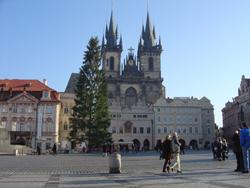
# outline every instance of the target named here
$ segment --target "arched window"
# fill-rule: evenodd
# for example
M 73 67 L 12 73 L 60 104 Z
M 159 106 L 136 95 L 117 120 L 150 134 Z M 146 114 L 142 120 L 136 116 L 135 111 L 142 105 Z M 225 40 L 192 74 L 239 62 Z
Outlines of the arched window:
M 154 64 L 153 57 L 149 57 L 148 64 L 149 62 L 148 67 L 149 65 L 148 69 L 149 71 L 153 71 L 154 69 Z
M 113 71 L 114 69 L 114 57 L 112 55 L 110 58 L 110 63 L 109 61 L 110 65 L 110 70 Z
M 125 95 L 125 102 L 128 107 L 132 107 L 131 106 L 136 104 L 137 100 L 137 95 L 136 90 L 132 87 L 131 87 L 127 89 Z

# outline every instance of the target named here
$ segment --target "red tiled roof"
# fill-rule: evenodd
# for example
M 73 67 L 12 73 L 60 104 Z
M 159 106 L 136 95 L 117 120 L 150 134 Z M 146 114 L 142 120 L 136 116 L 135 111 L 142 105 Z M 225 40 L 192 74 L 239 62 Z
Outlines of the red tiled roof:
M 25 91 L 26 92 L 30 94 L 39 100 L 43 97 L 42 96 L 43 91 L 50 91 L 50 99 L 46 100 L 43 100 L 43 102 L 50 101 L 57 102 L 60 100 L 59 95 L 59 93 L 46 85 L 38 80 L 20 80 L 16 79 L 10 80 L 6 79 L 4 80 L 0 80 L 0 101 L 4 101 L 9 99 Z
M 23 91 L 25 87 L 26 92 L 27 91 L 40 91 L 49 90 L 47 91 L 53 90 L 38 80 L 24 80 L 14 79 L 12 80 L 7 79 L 3 80 L 0 80 L 0 89 L 4 89 L 2 90 L 7 91 L 11 89 L 13 91 Z

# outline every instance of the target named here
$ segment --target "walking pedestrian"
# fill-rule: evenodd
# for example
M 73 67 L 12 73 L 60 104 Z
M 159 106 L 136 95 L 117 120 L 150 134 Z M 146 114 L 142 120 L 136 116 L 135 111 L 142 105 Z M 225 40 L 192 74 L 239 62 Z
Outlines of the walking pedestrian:
M 57 154 L 57 147 L 55 143 L 54 144 L 52 150 L 52 151 L 54 155 Z
M 162 144 L 162 158 L 165 159 L 163 167 L 163 172 L 166 172 L 166 168 L 167 168 L 167 172 L 169 173 L 171 161 L 172 149 L 171 139 L 171 135 L 168 135 L 165 139 L 163 143 Z
M 41 150 L 40 146 L 37 145 L 37 154 L 40 155 L 41 155 Z
M 173 134 L 173 138 L 171 142 L 173 154 L 175 162 L 171 167 L 171 170 L 174 171 L 174 169 L 177 165 L 177 173 L 182 173 L 181 169 L 180 154 L 180 149 L 181 143 L 180 143 L 178 138 L 178 134 L 176 132 Z
M 242 128 L 240 132 L 240 143 L 242 150 L 244 164 L 244 168 L 243 173 L 249 173 L 250 165 L 250 130 L 246 124 L 247 123 L 243 123 L 242 126 Z

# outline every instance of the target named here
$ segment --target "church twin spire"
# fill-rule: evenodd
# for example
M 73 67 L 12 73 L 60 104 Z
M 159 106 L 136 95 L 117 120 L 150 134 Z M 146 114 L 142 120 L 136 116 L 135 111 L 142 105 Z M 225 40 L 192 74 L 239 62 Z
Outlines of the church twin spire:
M 159 41 L 157 45 L 156 37 L 155 26 L 152 26 L 150 19 L 149 12 L 147 12 L 147 16 L 145 29 L 143 24 L 142 29 L 142 31 L 138 46 L 138 51 L 143 50 L 159 50 L 161 51 L 162 49 L 161 40 L 159 36 Z
M 111 11 L 111 15 L 109 24 L 109 28 L 106 24 L 105 38 L 104 40 L 104 36 L 103 35 L 102 44 L 102 48 L 106 48 L 105 47 L 109 49 L 114 49 L 112 50 L 117 49 L 122 50 L 122 38 L 120 35 L 120 39 L 119 44 L 117 43 L 118 37 L 118 28 L 117 24 L 115 27 L 114 17 L 113 16 L 113 11 Z M 105 44 L 105 39 L 106 39 L 106 43 Z
M 142 28 L 142 31 L 139 42 L 138 47 L 138 51 L 145 50 L 157 50 L 162 51 L 162 49 L 161 40 L 159 36 L 159 41 L 157 45 L 155 28 L 156 27 L 152 26 L 150 19 L 149 12 L 147 12 L 147 14 L 146 24 L 145 29 L 143 24 Z M 114 49 L 118 49 L 122 51 L 123 46 L 122 41 L 122 37 L 120 34 L 119 44 L 118 41 L 118 28 L 117 24 L 115 27 L 114 15 L 113 17 L 113 11 L 111 11 L 111 15 L 109 25 L 110 26 L 106 25 L 105 36 L 105 38 L 103 35 L 102 42 L 102 48 Z M 105 42 L 106 40 L 106 44 Z

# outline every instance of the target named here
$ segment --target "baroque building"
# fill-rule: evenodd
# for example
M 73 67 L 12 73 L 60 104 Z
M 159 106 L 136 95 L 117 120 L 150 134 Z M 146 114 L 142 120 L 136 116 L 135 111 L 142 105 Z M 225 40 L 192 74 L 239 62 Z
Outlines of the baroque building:
M 160 142 L 165 138 L 167 134 L 172 134 L 173 132 L 177 132 L 180 138 L 181 143 L 186 146 L 191 146 L 193 149 L 198 148 L 209 148 L 211 143 L 215 140 L 214 123 L 214 111 L 213 106 L 210 102 L 206 97 L 201 98 L 201 99 L 185 97 L 166 98 L 160 97 L 154 105 L 155 129 L 155 142 L 156 146 Z
M 244 74 L 241 79 L 240 87 L 238 89 L 238 96 L 234 97 L 232 102 L 227 102 L 222 110 L 223 120 L 223 133 L 225 137 L 229 139 L 229 141 L 231 141 L 233 134 L 237 128 L 239 128 L 244 121 L 249 127 L 250 123 L 250 80 L 249 78 L 245 78 Z
M 53 144 L 58 142 L 59 119 L 60 101 L 60 95 L 54 90 L 47 86 L 47 82 L 45 79 L 43 83 L 37 80 L 10 80 L 6 79 L 4 80 L 0 80 L 0 131 L 4 132 L 8 135 L 7 138 L 10 138 L 10 144 L 26 145 L 35 149 L 38 144 L 43 152 L 53 146 Z

